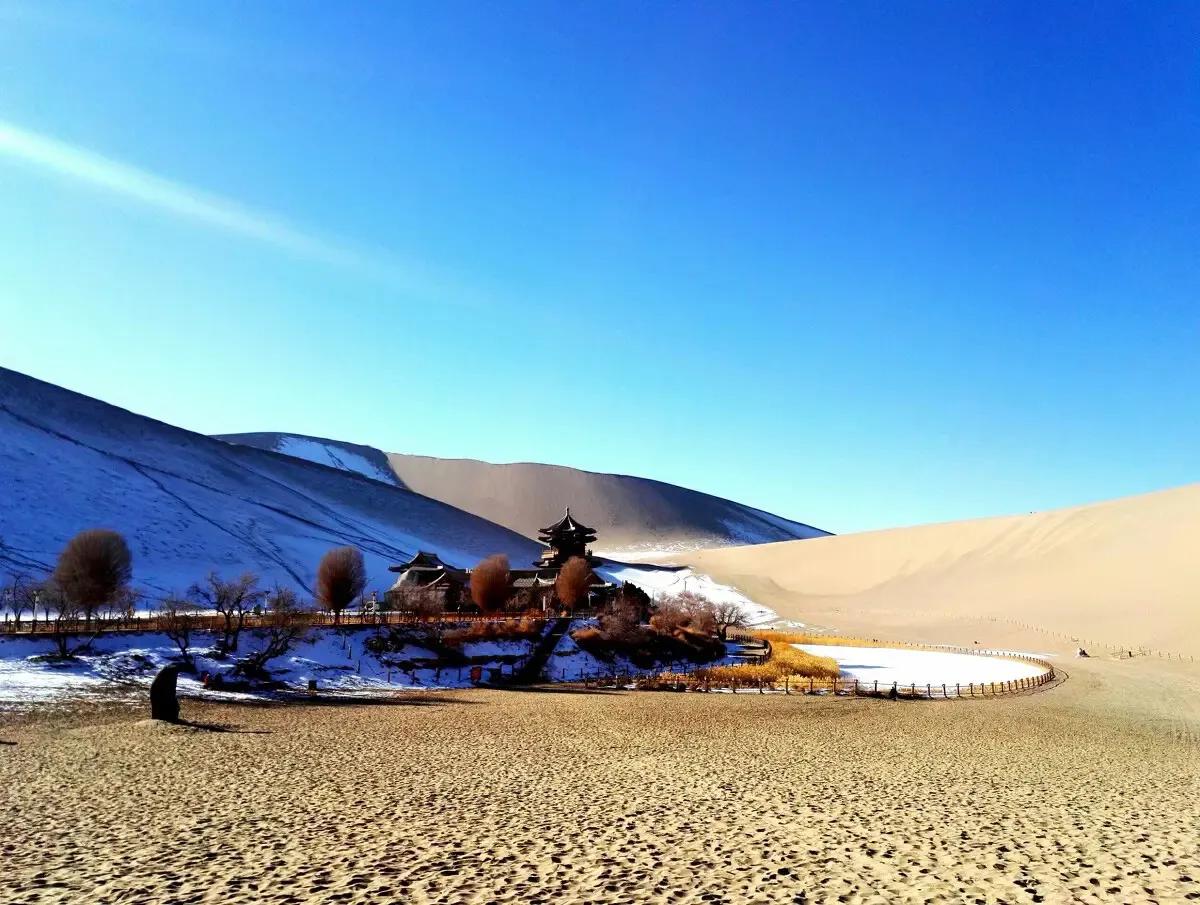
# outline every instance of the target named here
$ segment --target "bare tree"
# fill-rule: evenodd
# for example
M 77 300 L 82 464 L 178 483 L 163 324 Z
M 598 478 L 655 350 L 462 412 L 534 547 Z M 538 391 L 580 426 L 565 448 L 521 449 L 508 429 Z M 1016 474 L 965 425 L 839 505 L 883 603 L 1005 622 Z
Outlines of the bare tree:
M 22 615 L 27 609 L 32 613 L 35 601 L 34 592 L 37 586 L 28 576 L 22 573 L 17 573 L 12 578 L 11 584 L 5 590 L 3 596 L 5 601 L 13 615 L 15 629 L 20 630 Z
M 316 583 L 316 597 L 318 602 L 333 614 L 335 624 L 339 623 L 343 611 L 358 597 L 362 594 L 366 584 L 366 569 L 361 551 L 351 545 L 329 550 L 322 558 L 318 567 Z
M 745 627 L 748 623 L 744 610 L 737 602 L 731 601 L 713 603 L 711 610 L 716 626 L 719 638 L 723 641 L 727 639 L 729 629 Z
M 215 610 L 223 619 L 222 636 L 217 646 L 220 651 L 227 653 L 236 652 L 247 614 L 262 602 L 268 593 L 258 588 L 258 576 L 248 571 L 236 579 L 225 581 L 215 571 L 209 573 L 203 584 L 192 584 L 187 593 L 201 608 Z
M 591 582 L 592 570 L 584 558 L 576 556 L 569 559 L 561 569 L 555 583 L 555 592 L 560 602 L 569 610 L 573 610 L 582 602 L 586 602 Z
M 248 676 L 267 676 L 266 667 L 270 660 L 283 656 L 307 637 L 310 629 L 305 613 L 301 610 L 298 598 L 294 591 L 277 585 L 268 596 L 262 621 L 250 633 L 255 642 L 255 648 L 236 666 L 236 671 Z
M 507 602 L 510 591 L 510 574 L 508 557 L 503 554 L 495 554 L 481 561 L 470 574 L 470 587 L 472 599 L 482 612 L 493 612 L 504 607 Z
M 81 634 L 79 626 L 83 616 L 83 609 L 63 593 L 53 580 L 49 579 L 37 586 L 34 592 L 35 597 L 44 609 L 45 624 L 50 629 L 50 637 L 55 646 L 54 655 L 60 659 L 68 659 L 87 648 L 95 637 L 86 632 L 82 641 L 78 640 Z
M 411 585 L 402 587 L 395 592 L 393 598 L 397 603 L 400 610 L 410 613 L 422 621 L 430 621 L 436 619 L 444 612 L 445 606 L 443 596 L 434 588 Z
M 657 631 L 669 634 L 682 630 L 708 635 L 717 635 L 717 623 L 712 603 L 700 595 L 687 591 L 677 594 L 660 598 L 650 619 L 651 626 Z
M 117 532 L 105 529 L 90 529 L 78 533 L 69 541 L 59 556 L 53 577 L 55 584 L 68 603 L 82 611 L 89 629 L 94 616 L 101 607 L 112 602 L 127 586 L 132 574 L 132 555 L 123 537 Z
M 620 595 L 610 604 L 599 619 L 600 628 L 606 637 L 617 639 L 627 639 L 632 638 L 641 626 L 641 619 L 642 611 L 638 601 L 630 596 Z
M 190 668 L 194 668 L 194 659 L 190 651 L 192 634 L 197 630 L 200 620 L 195 604 L 185 597 L 172 594 L 162 600 L 161 607 L 160 622 L 163 632 L 178 648 L 182 659 Z

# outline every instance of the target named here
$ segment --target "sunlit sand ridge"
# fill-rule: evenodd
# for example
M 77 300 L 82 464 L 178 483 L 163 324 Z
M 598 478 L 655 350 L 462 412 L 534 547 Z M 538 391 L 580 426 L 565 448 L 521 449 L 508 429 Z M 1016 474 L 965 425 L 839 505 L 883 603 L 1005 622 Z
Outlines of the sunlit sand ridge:
M 1033 648 L 1076 638 L 1087 644 L 1200 656 L 1200 484 L 1167 491 L 1056 511 L 700 552 L 686 557 L 688 563 L 775 609 L 784 618 L 827 624 L 847 633 L 972 644 L 976 639 L 996 647 L 1009 630 L 1027 625 L 1042 630 L 1028 637 Z

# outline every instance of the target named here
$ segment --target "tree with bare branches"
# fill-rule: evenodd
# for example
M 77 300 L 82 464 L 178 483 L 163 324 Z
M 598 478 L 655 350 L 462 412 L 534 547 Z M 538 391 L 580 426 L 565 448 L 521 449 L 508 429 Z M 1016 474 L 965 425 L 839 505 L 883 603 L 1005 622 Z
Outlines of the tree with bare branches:
M 681 630 L 686 630 L 700 634 L 709 635 L 717 635 L 717 624 L 713 604 L 702 596 L 689 591 L 660 598 L 650 619 L 651 626 L 657 631 L 669 634 Z
M 727 639 L 729 629 L 745 627 L 749 624 L 746 615 L 742 607 L 734 601 L 713 602 L 711 610 L 717 629 L 718 635 L 721 640 Z
M 188 588 L 188 595 L 200 608 L 214 610 L 223 618 L 222 635 L 217 645 L 219 651 L 226 653 L 236 652 L 247 614 L 267 596 L 267 592 L 258 587 L 259 577 L 250 571 L 233 580 L 222 579 L 215 571 L 209 573 L 203 584 L 197 583 Z
M 106 529 L 88 529 L 78 533 L 69 541 L 59 556 L 53 576 L 54 583 L 68 604 L 82 612 L 89 629 L 93 618 L 100 608 L 110 603 L 125 590 L 132 575 L 132 555 L 126 541 L 119 533 Z
M 445 606 L 443 596 L 435 588 L 413 585 L 404 585 L 390 592 L 394 607 L 398 610 L 412 615 L 422 621 L 430 621 L 436 619 L 444 612 Z
M 171 593 L 161 602 L 160 622 L 163 632 L 179 648 L 181 659 L 190 669 L 194 667 L 194 660 L 190 651 L 192 634 L 197 630 L 200 620 L 195 604 L 188 598 Z
M 510 573 L 508 556 L 502 554 L 495 554 L 481 561 L 470 574 L 470 587 L 472 599 L 481 611 L 490 613 L 501 609 L 506 605 L 510 591 Z
M 250 630 L 255 643 L 254 648 L 235 668 L 237 672 L 247 676 L 267 677 L 266 666 L 270 661 L 286 654 L 308 637 L 310 627 L 306 614 L 302 612 L 297 595 L 294 591 L 277 585 L 266 599 L 264 615 L 260 623 Z
M 575 556 L 570 558 L 561 568 L 555 582 L 555 591 L 559 601 L 567 610 L 573 610 L 581 603 L 587 601 L 592 577 L 592 571 L 586 560 L 582 557 Z
M 10 584 L 3 592 L 4 601 L 12 613 L 14 620 L 14 626 L 18 631 L 21 626 L 22 614 L 28 609 L 32 615 L 35 602 L 34 592 L 37 586 L 25 573 L 18 573 L 13 576 Z
M 342 612 L 364 591 L 366 583 L 366 569 L 361 551 L 350 545 L 329 550 L 322 558 L 318 566 L 316 584 L 316 600 L 333 614 L 335 624 L 339 624 Z
M 55 646 L 54 656 L 59 659 L 71 658 L 88 647 L 94 639 L 95 634 L 81 632 L 80 627 L 84 615 L 82 607 L 64 594 L 52 578 L 37 585 L 34 591 L 35 598 L 42 607 L 44 616 L 44 625 L 49 629 L 50 639 Z

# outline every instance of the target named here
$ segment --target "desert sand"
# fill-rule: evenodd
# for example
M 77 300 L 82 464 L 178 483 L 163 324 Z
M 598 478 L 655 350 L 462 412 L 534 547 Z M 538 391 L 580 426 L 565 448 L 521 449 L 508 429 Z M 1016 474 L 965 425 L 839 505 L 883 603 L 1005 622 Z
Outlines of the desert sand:
M 1161 492 L 1061 510 L 746 547 L 709 550 L 685 556 L 688 564 L 722 582 L 731 584 L 785 618 L 875 636 L 972 644 L 982 633 L 990 644 L 1003 643 L 996 634 L 1029 627 L 1034 649 L 1075 639 L 1087 646 L 1151 650 L 1200 658 L 1200 483 Z
M 210 729 L 166 728 L 120 708 L 25 715 L 0 726 L 0 837 L 6 842 L 0 901 L 15 903 L 446 902 L 454 903 L 931 902 L 1181 902 L 1200 897 L 1200 666 L 1144 659 L 1065 662 L 1069 678 L 1053 688 L 1006 699 L 930 703 L 749 695 L 471 691 L 403 698 L 390 705 L 234 707 L 185 702 L 184 715 Z

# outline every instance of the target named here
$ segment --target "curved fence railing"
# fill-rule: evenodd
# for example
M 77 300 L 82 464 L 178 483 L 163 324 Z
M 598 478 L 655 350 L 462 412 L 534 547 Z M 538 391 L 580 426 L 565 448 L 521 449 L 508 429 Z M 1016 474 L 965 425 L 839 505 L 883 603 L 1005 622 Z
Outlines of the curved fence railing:
M 868 681 L 846 677 L 828 679 L 793 676 L 770 682 L 756 681 L 741 683 L 711 681 L 703 667 L 677 672 L 646 670 L 580 676 L 586 684 L 602 687 L 631 687 L 649 689 L 707 691 L 725 690 L 793 694 L 831 694 L 837 696 L 904 698 L 957 698 L 994 697 L 1028 692 L 1054 682 L 1058 676 L 1054 665 L 1045 659 L 1010 651 L 905 642 L 885 642 L 878 639 L 861 639 L 838 636 L 838 645 L 923 650 L 1015 660 L 1038 667 L 1041 671 L 1034 676 L 993 682 L 947 683 L 909 683 Z M 767 641 L 769 652 L 771 642 L 762 636 L 732 635 L 730 640 Z M 821 643 L 815 639 L 808 643 L 818 647 Z

